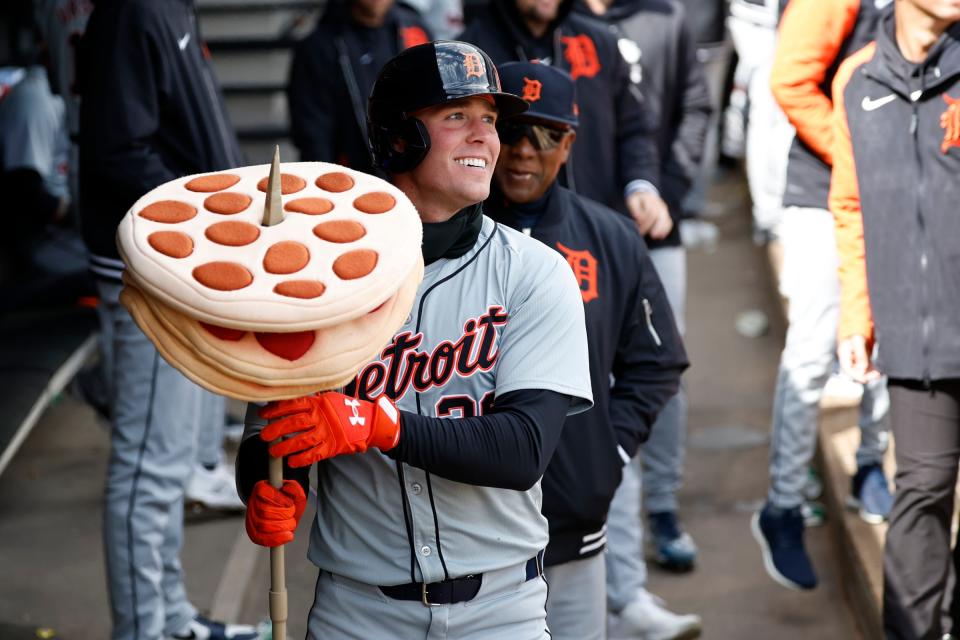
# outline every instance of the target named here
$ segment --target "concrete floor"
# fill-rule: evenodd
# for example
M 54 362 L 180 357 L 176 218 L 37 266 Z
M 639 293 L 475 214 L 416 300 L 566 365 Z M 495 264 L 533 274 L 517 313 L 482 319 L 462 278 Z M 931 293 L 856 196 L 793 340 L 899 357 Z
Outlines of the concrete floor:
M 749 515 L 765 497 L 767 482 L 767 438 L 773 382 L 784 328 L 765 253 L 751 244 L 742 185 L 734 179 L 722 182 L 713 194 L 726 205 L 726 213 L 715 220 L 722 234 L 714 251 L 690 251 L 687 343 L 693 366 L 685 378 L 691 404 L 685 484 L 680 495 L 682 521 L 702 550 L 697 571 L 678 577 L 652 569 L 650 590 L 663 597 L 673 611 L 699 613 L 704 619 L 704 638 L 720 640 L 857 639 L 855 621 L 843 596 L 830 524 L 808 532 L 807 541 L 822 582 L 818 590 L 802 594 L 781 588 L 765 575 L 758 549 L 749 532 Z M 38 638 L 37 627 L 50 627 L 57 638 L 81 640 L 108 638 L 110 625 L 100 534 L 101 495 L 108 447 L 108 434 L 89 409 L 67 395 L 47 411 L 0 481 L 0 639 Z M 268 574 L 267 553 L 246 541 L 241 517 L 193 520 L 187 523 L 183 557 L 189 593 L 200 610 L 254 623 L 266 617 Z M 297 540 L 287 550 L 287 578 L 290 597 L 289 637 L 303 637 L 316 574 L 305 558 L 307 514 Z M 770 331 L 760 338 L 743 338 L 735 331 L 736 314 L 749 309 L 762 309 L 771 319 Z

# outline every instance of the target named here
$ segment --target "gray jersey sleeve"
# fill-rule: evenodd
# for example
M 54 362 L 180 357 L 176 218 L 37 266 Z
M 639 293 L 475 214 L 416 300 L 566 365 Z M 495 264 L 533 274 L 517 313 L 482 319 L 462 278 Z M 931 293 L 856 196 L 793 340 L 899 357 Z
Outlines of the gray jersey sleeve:
M 529 242 L 530 246 L 522 246 L 523 267 L 514 271 L 519 280 L 512 289 L 511 316 L 502 332 L 496 387 L 497 395 L 521 389 L 543 389 L 555 391 L 572 397 L 569 415 L 584 411 L 593 406 L 583 305 L 579 287 L 570 268 L 558 253 L 530 238 L 519 236 L 517 242 Z

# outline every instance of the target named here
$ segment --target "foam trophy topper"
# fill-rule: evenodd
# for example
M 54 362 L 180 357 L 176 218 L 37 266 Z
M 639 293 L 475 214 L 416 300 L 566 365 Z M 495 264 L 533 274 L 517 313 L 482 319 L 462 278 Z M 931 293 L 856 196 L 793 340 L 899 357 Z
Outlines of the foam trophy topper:
M 279 400 L 343 386 L 386 345 L 408 316 L 424 270 L 421 252 L 422 229 L 418 213 L 404 194 L 386 181 L 333 164 L 317 162 L 279 163 L 278 152 L 273 163 L 185 177 L 166 183 L 138 199 L 119 225 L 117 239 L 120 254 L 126 265 L 121 301 L 167 361 L 201 386 L 217 393 L 248 401 Z

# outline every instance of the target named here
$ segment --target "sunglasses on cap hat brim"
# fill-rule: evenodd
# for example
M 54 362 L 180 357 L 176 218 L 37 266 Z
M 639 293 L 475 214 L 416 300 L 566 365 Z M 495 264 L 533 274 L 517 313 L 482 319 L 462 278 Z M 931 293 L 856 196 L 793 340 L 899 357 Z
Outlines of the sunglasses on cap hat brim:
M 540 122 L 520 121 L 514 118 L 497 123 L 497 130 L 502 144 L 515 145 L 525 136 L 537 150 L 543 151 L 552 150 L 558 147 L 571 130 L 569 126 L 549 124 Z

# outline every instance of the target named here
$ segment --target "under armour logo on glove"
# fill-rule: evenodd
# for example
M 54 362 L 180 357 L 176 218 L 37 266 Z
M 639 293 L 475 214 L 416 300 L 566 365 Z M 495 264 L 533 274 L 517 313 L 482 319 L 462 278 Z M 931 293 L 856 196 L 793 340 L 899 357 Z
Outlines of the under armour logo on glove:
M 353 415 L 348 418 L 351 425 L 356 426 L 358 425 L 363 426 L 365 422 L 365 418 L 361 417 L 358 410 L 360 404 L 359 400 L 345 397 L 344 404 L 352 408 Z
M 306 466 L 317 461 L 344 454 L 361 453 L 372 447 L 385 451 L 394 448 L 400 440 L 400 415 L 394 404 L 383 395 L 375 403 L 356 399 L 333 391 L 316 395 L 270 403 L 259 412 L 260 417 L 271 421 L 260 434 L 261 439 L 273 443 L 268 450 L 273 457 L 289 456 L 289 462 L 292 467 Z

